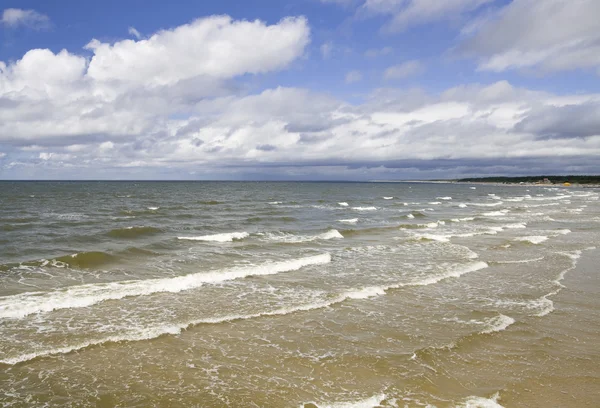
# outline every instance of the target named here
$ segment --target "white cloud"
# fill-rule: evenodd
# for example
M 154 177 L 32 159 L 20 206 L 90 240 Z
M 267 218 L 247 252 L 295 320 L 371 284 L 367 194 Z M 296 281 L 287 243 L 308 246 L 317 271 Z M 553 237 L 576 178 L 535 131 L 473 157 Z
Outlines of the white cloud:
M 458 50 L 480 58 L 479 69 L 499 72 L 511 69 L 531 68 L 548 72 L 587 68 L 596 69 L 600 68 L 600 2 L 596 0 L 577 0 L 573 1 L 551 0 L 515 0 L 485 21 L 480 21 L 468 31 L 472 34 Z
M 348 72 L 345 77 L 345 82 L 349 84 L 361 81 L 363 77 L 361 72 L 357 70 L 353 70 L 353 71 Z
M 0 23 L 6 26 L 11 27 L 25 26 L 30 28 L 39 29 L 48 27 L 50 21 L 47 16 L 34 10 L 26 10 L 14 8 L 8 8 L 3 11 Z
M 55 54 L 48 49 L 32 49 L 19 60 L 7 64 L 0 61 L 0 128 L 0 142 L 22 143 L 35 141 L 82 138 L 86 140 L 121 139 L 159 132 L 166 132 L 164 122 L 169 115 L 189 111 L 198 100 L 230 93 L 233 88 L 227 80 L 239 75 L 268 72 L 284 68 L 301 55 L 309 39 L 309 28 L 304 18 L 289 18 L 270 26 L 258 21 L 234 21 L 227 17 L 215 17 L 198 20 L 171 30 L 160 31 L 146 40 L 137 41 L 127 40 L 105 45 L 94 40 L 92 60 L 63 50 Z
M 103 43 L 94 39 L 85 47 L 95 52 L 88 66 L 88 77 L 98 81 L 122 81 L 128 83 L 140 83 L 154 85 L 165 85 L 202 75 L 218 78 L 229 78 L 246 73 L 257 74 L 282 69 L 302 54 L 310 39 L 307 21 L 303 18 L 287 18 L 274 25 L 268 26 L 260 21 L 233 21 L 229 16 L 216 16 L 196 20 L 189 24 L 183 25 L 171 30 L 160 31 L 146 40 L 135 41 L 125 40 L 113 44 Z
M 304 19 L 287 19 L 270 27 L 260 22 L 239 22 L 218 16 L 152 35 L 148 40 L 126 40 L 111 44 L 94 44 L 92 59 L 65 51 L 31 50 L 14 63 L 0 63 L 0 149 L 3 154 L 0 170 L 2 177 L 111 177 L 180 177 L 191 172 L 240 178 L 244 174 L 304 177 L 334 175 L 375 178 L 378 174 L 391 177 L 409 167 L 447 176 L 449 167 L 461 172 L 500 169 L 549 169 L 576 165 L 582 171 L 599 172 L 600 142 L 600 95 L 555 95 L 515 87 L 505 81 L 487 85 L 473 84 L 459 86 L 434 95 L 418 89 L 378 89 L 361 104 L 353 105 L 324 94 L 298 88 L 279 87 L 248 94 L 235 76 L 282 69 L 301 57 L 309 39 L 308 25 Z M 424 68 L 418 61 L 409 61 L 392 68 L 387 76 L 391 79 L 417 74 Z M 270 43 L 258 52 L 246 44 L 257 44 Z M 357 79 L 361 72 L 349 72 L 349 79 Z M 240 50 L 240 55 L 229 54 L 230 49 Z
M 388 14 L 392 16 L 392 20 L 386 25 L 385 30 L 394 32 L 402 31 L 412 26 L 433 22 L 459 18 L 463 15 L 474 11 L 485 5 L 493 2 L 495 0 L 366 0 L 362 7 L 362 11 L 371 14 Z
M 383 75 L 384 79 L 389 80 L 397 80 L 406 78 L 410 76 L 416 75 L 420 73 L 424 70 L 423 64 L 416 60 L 412 60 L 390 67 L 386 69 Z
M 139 31 L 133 27 L 129 27 L 128 29 L 128 33 L 133 36 L 137 39 L 139 40 L 143 37 Z

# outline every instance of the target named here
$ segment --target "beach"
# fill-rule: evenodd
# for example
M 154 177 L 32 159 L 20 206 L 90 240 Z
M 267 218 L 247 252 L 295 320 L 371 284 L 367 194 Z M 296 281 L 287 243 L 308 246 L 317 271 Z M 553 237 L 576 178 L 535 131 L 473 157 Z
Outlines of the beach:
M 600 398 L 600 311 L 600 191 L 578 187 L 435 183 L 237 182 L 1 182 L 0 203 L 0 404 L 4 406 L 57 406 L 338 407 L 593 407 Z

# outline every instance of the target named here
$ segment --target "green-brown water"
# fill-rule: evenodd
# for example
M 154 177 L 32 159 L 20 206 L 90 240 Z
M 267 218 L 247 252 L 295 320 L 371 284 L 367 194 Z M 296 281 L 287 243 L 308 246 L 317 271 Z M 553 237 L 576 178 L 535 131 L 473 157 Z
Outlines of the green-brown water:
M 5 406 L 152 406 L 371 407 L 375 406 L 496 407 L 594 406 L 599 396 L 600 331 L 598 253 L 600 218 L 599 191 L 591 189 L 444 184 L 189 182 L 1 182 L 0 193 L 0 403 Z

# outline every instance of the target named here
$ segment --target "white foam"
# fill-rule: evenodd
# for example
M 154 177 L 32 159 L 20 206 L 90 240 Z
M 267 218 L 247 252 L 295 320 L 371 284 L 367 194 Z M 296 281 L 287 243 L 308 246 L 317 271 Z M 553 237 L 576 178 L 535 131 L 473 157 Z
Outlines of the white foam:
M 498 403 L 499 398 L 499 393 L 496 393 L 488 399 L 488 398 L 477 397 L 475 396 L 470 397 L 463 403 L 457 406 L 457 408 L 505 408 Z
M 497 316 L 488 320 L 487 322 L 488 328 L 480 332 L 480 334 L 489 334 L 505 330 L 506 328 L 515 323 L 515 319 L 505 315 L 501 314 Z
M 348 219 L 338 220 L 338 222 L 352 224 L 356 224 L 358 222 L 358 218 L 354 218 L 352 219 Z
M 472 205 L 482 207 L 495 207 L 503 204 L 502 200 L 494 203 L 470 203 L 470 205 Z
M 375 286 L 371 287 L 368 287 L 353 291 L 346 292 L 345 295 L 347 298 L 354 299 L 364 299 L 378 296 L 385 295 L 386 288 L 382 286 Z
M 446 197 L 436 197 L 436 199 L 443 200 L 452 200 L 452 197 L 448 196 L 444 196 Z
M 527 263 L 536 262 L 544 259 L 545 257 L 544 256 L 540 257 L 531 259 L 517 260 L 498 261 L 499 264 L 512 264 Z
M 339 202 L 338 205 L 340 206 L 347 207 L 349 204 L 346 202 Z
M 502 210 L 489 212 L 484 213 L 483 215 L 487 217 L 500 217 L 505 215 L 511 210 L 504 209 L 506 210 Z
M 159 209 L 161 207 L 147 207 L 148 210 L 155 211 Z
M 441 202 L 437 201 L 435 202 L 430 202 L 427 204 L 434 205 L 439 205 L 443 203 Z
M 408 214 L 406 217 L 410 219 L 414 219 L 416 217 L 412 214 Z
M 470 187 L 470 189 L 474 190 L 477 188 L 475 187 Z
M 244 232 L 235 232 L 231 233 L 225 233 L 210 235 L 201 236 L 193 237 L 178 237 L 178 239 L 183 240 L 205 241 L 208 242 L 231 242 L 235 240 L 240 240 L 248 237 L 250 233 Z
M 441 275 L 424 279 L 423 280 L 415 281 L 410 283 L 411 286 L 424 286 L 436 283 L 448 278 L 456 278 L 468 273 L 477 271 L 488 267 L 487 263 L 482 261 L 478 261 L 470 264 L 460 266 Z
M 360 206 L 358 207 L 352 207 L 353 210 L 362 211 L 373 211 L 377 210 L 377 208 L 373 206 L 362 207 Z
M 467 204 L 462 203 L 458 205 L 458 207 L 463 208 L 467 208 Z
M 515 223 L 513 224 L 509 224 L 503 225 L 503 228 L 510 229 L 523 229 L 527 228 L 527 224 L 525 223 Z
M 278 205 L 283 203 L 280 201 L 272 201 L 274 202 L 269 202 L 269 204 L 274 205 Z
M 395 197 L 383 197 L 384 200 L 390 200 L 394 198 Z
M 297 235 L 286 233 L 273 233 L 271 232 L 264 234 L 265 239 L 269 241 L 276 241 L 288 243 L 302 243 L 309 242 L 317 240 L 321 240 L 338 239 L 344 238 L 342 234 L 336 229 L 332 229 L 328 231 L 317 235 L 311 236 L 307 236 Z
M 333 229 L 317 236 L 317 239 L 327 240 L 332 239 L 341 239 L 345 238 L 343 236 L 338 230 Z
M 331 403 L 329 402 L 319 403 L 311 402 L 309 403 L 316 406 L 319 408 L 371 408 L 378 407 L 386 398 L 386 394 L 379 394 L 366 399 L 356 401 L 340 402 Z M 307 404 L 301 404 L 300 408 L 304 407 Z
M 252 276 L 276 274 L 282 272 L 296 271 L 306 266 L 326 264 L 331 261 L 331 256 L 328 252 L 320 255 L 264 264 L 257 266 L 242 267 L 180 276 L 172 278 L 168 278 L 89 284 L 69 287 L 49 292 L 30 292 L 0 298 L 0 318 L 21 318 L 31 314 L 63 309 L 87 307 L 108 300 L 116 300 L 132 296 L 141 296 L 164 292 L 175 293 L 200 287 L 205 284 L 215 283 Z
M 524 237 L 519 237 L 514 239 L 517 241 L 522 241 L 529 242 L 536 245 L 541 243 L 549 239 L 547 236 L 528 236 Z
M 187 328 L 202 324 L 216 324 L 269 316 L 285 315 L 301 311 L 309 311 L 329 307 L 343 302 L 349 299 L 355 299 L 359 300 L 382 295 L 389 289 L 407 286 L 425 285 L 432 284 L 451 277 L 458 277 L 466 273 L 478 270 L 488 266 L 484 261 L 459 267 L 443 275 L 424 280 L 387 286 L 388 287 L 376 286 L 350 290 L 327 300 L 301 305 L 281 308 L 270 311 L 244 315 L 229 315 L 195 320 L 188 322 L 184 322 L 179 325 L 165 325 L 131 330 L 127 332 L 99 339 L 95 339 L 65 347 L 47 349 L 0 359 L 0 363 L 12 365 L 31 360 L 35 358 L 59 354 L 65 354 L 88 347 L 109 342 L 134 341 L 148 340 L 167 334 L 177 335 Z M 287 263 L 289 266 L 293 265 L 298 268 L 305 265 L 330 262 L 330 254 L 323 254 L 312 257 L 272 264 L 281 266 Z M 382 396 L 373 406 L 376 406 L 386 397 Z M 169 281 L 178 278 L 154 280 L 156 281 Z M 88 287 L 95 285 L 83 285 Z
M 449 242 L 451 236 L 446 235 L 426 234 L 421 234 L 416 236 L 420 239 L 426 239 L 435 241 L 440 242 Z

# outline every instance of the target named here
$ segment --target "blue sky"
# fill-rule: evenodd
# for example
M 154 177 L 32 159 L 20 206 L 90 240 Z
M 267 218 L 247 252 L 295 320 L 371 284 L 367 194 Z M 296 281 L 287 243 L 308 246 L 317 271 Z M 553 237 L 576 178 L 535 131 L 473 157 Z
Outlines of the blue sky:
M 594 17 L 600 15 L 600 4 L 594 0 L 495 0 L 264 0 L 203 2 L 125 1 L 86 2 L 67 0 L 56 1 L 6 1 L 0 7 L 0 179 L 97 179 L 389 179 L 461 177 L 469 175 L 555 173 L 600 173 L 600 29 Z

